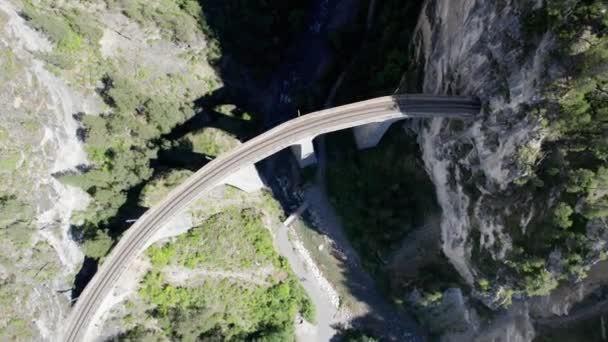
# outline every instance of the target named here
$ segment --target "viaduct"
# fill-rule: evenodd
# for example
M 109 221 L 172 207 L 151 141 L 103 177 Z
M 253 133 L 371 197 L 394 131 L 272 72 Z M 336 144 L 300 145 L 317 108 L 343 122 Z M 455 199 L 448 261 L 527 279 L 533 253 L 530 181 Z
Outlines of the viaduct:
M 360 149 L 376 146 L 393 122 L 409 118 L 433 118 L 442 117 L 458 119 L 470 119 L 480 112 L 480 101 L 474 97 L 456 96 L 413 95 L 396 95 L 373 99 L 311 113 L 288 121 L 244 143 L 233 150 L 220 156 L 207 164 L 176 188 L 159 203 L 144 214 L 128 229 L 101 265 L 78 299 L 61 331 L 57 332 L 59 340 L 74 342 L 86 341 L 95 337 L 88 334 L 92 322 L 99 318 L 101 305 L 107 301 L 119 278 L 123 276 L 129 265 L 150 245 L 158 239 L 161 228 L 197 198 L 218 185 L 229 184 L 246 191 L 254 191 L 264 186 L 255 167 L 255 163 L 289 146 L 294 153 L 301 167 L 314 164 L 316 160 L 313 143 L 315 137 L 326 133 L 353 127 L 356 143 Z

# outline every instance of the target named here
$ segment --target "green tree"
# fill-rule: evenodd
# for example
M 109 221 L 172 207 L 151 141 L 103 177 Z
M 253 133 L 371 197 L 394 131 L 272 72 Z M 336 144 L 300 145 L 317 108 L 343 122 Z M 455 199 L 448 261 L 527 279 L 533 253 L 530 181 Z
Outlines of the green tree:
M 574 212 L 572 208 L 567 204 L 563 202 L 557 204 L 554 210 L 554 220 L 555 224 L 564 229 L 571 227 L 573 223 L 570 217 Z
M 34 211 L 32 207 L 12 194 L 11 195 L 0 196 L 0 236 L 2 241 L 6 241 L 19 248 L 28 248 L 31 241 L 31 236 L 34 229 L 32 222 L 34 215 Z
M 83 247 L 85 255 L 91 258 L 96 259 L 100 259 L 104 257 L 109 251 L 113 244 L 113 240 L 108 236 L 107 232 L 103 231 L 97 231 L 96 236 L 92 239 L 86 240 Z
M 558 282 L 554 275 L 545 269 L 542 269 L 538 274 L 534 275 L 527 276 L 524 278 L 525 282 L 525 289 L 526 293 L 530 296 L 543 296 L 547 295 L 554 289 L 558 286 Z
M 139 205 L 143 207 L 150 208 L 159 202 L 174 188 L 180 184 L 193 174 L 190 170 L 173 170 L 168 173 L 158 177 L 149 182 L 142 190 L 139 201 Z

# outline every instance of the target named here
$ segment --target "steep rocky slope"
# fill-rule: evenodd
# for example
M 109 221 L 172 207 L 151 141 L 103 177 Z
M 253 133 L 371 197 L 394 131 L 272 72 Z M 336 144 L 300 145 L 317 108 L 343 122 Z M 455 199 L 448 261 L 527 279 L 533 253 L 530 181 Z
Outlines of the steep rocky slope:
M 129 80 L 140 82 L 140 93 L 162 92 L 168 98 L 189 103 L 218 85 L 214 72 L 204 58 L 200 61 L 194 57 L 206 53 L 201 31 L 195 29 L 180 38 L 184 40 L 193 39 L 187 47 L 183 41 L 175 42 L 172 36 L 150 23 L 151 18 L 142 18 L 138 21 L 123 14 L 120 8 L 82 2 L 37 2 L 1 0 L 0 5 L 0 141 L 0 282 L 0 340 L 50 340 L 68 313 L 73 295 L 74 278 L 81 268 L 84 256 L 81 236 L 74 235 L 73 227 L 83 223 L 83 211 L 96 202 L 88 193 L 59 181 L 57 176 L 89 169 L 96 160 L 91 160 L 92 148 L 83 141 L 82 117 L 98 118 L 113 111 L 97 90 L 103 86 L 102 76 L 111 69 Z M 181 24 L 196 27 L 196 19 L 186 17 Z
M 448 317 L 448 305 L 458 308 L 451 312 L 462 319 L 450 326 L 437 327 L 438 331 L 464 329 L 465 333 L 447 334 L 443 338 L 486 339 L 501 335 L 511 341 L 526 341 L 534 338 L 534 329 L 530 323 L 528 298 L 547 295 L 562 283 L 581 282 L 592 266 L 605 257 L 606 227 L 599 209 L 587 210 L 589 203 L 605 196 L 596 189 L 586 193 L 579 184 L 582 172 L 590 176 L 595 187 L 602 187 L 605 159 L 586 144 L 595 140 L 593 130 L 588 125 L 576 131 L 559 127 L 564 122 L 577 127 L 573 119 L 583 111 L 587 116 L 586 122 L 602 123 L 605 100 L 601 86 L 606 78 L 601 65 L 606 65 L 606 56 L 590 50 L 601 50 L 603 33 L 593 30 L 605 24 L 606 6 L 589 0 L 583 5 L 571 2 L 515 1 L 496 2 L 469 0 L 450 1 L 428 0 L 424 5 L 417 29 L 414 58 L 424 93 L 477 95 L 485 105 L 476 120 L 464 124 L 438 119 L 421 126 L 419 138 L 426 167 L 436 188 L 438 200 L 443 212 L 441 227 L 442 251 L 468 286 L 444 292 L 430 311 Z M 534 315 L 566 314 L 573 300 L 564 289 L 563 294 L 532 301 Z M 583 108 L 572 105 L 580 83 L 598 84 L 598 89 L 578 96 L 591 104 Z M 473 302 L 483 303 L 485 307 L 499 312 L 491 325 L 480 314 Z M 590 56 L 598 56 L 593 75 L 585 72 Z M 574 136 L 590 137 L 574 150 Z M 595 18 L 589 22 L 579 19 L 580 12 L 586 19 Z M 589 38 L 589 43 L 581 42 L 582 36 Z M 551 22 L 560 17 L 561 23 Z
M 3 0 L 0 4 L 0 102 L 2 110 L 0 128 L 0 173 L 3 181 L 0 187 L 0 225 L 1 229 L 0 250 L 0 293 L 2 312 L 0 316 L 0 339 L 29 339 L 48 338 L 69 308 L 69 291 L 74 273 L 82 260 L 82 253 L 69 236 L 70 216 L 76 210 L 84 209 L 88 201 L 87 195 L 81 191 L 61 184 L 50 175 L 55 172 L 73 168 L 87 161 L 83 148 L 76 136 L 77 124 L 71 115 L 84 110 L 95 112 L 101 103 L 100 99 L 77 92 L 46 69 L 36 55 L 51 50 L 51 44 L 43 35 L 31 29 L 17 13 L 18 7 Z
M 476 95 L 486 104 L 479 118 L 462 127 L 444 120 L 435 120 L 422 130 L 420 139 L 426 165 L 436 186 L 439 201 L 444 211 L 442 227 L 443 251 L 464 279 L 473 285 L 477 274 L 476 260 L 471 260 L 474 246 L 486 251 L 495 259 L 503 259 L 513 246 L 509 232 L 505 231 L 505 222 L 509 205 L 520 205 L 514 200 L 513 187 L 515 181 L 528 175 L 529 170 L 518 162 L 518 153 L 525 149 L 538 150 L 545 136 L 539 121 L 527 113 L 523 106 L 540 101 L 540 85 L 547 82 L 546 74 L 551 65 L 548 55 L 551 51 L 552 37 L 548 33 L 532 51 L 523 51 L 524 38 L 520 29 L 521 11 L 515 3 L 499 5 L 494 3 L 474 1 L 429 1 L 419 22 L 419 34 L 417 38 L 418 54 L 424 69 L 423 91 L 430 93 L 446 93 Z M 530 217 L 523 216 L 517 219 L 525 226 Z

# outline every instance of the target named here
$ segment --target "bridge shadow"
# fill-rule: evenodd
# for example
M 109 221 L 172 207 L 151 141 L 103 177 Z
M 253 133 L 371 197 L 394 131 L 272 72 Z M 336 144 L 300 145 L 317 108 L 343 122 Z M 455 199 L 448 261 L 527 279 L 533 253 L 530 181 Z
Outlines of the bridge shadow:
M 195 111 L 195 115 L 183 123 L 178 125 L 169 132 L 161 137 L 160 141 L 173 141 L 178 140 L 189 133 L 195 132 L 201 129 L 210 127 L 222 130 L 242 141 L 247 140 L 258 133 L 257 122 L 254 116 L 240 106 L 231 94 L 231 88 L 224 86 L 194 101 L 193 107 Z
M 305 0 L 295 0 L 287 2 L 279 0 L 261 1 L 226 0 L 198 0 L 202 9 L 202 18 L 201 27 L 207 35 L 214 37 L 220 53 L 214 64 L 219 67 L 224 79 L 234 79 L 226 76 L 240 73 L 246 69 L 249 74 L 247 78 L 263 81 L 268 80 L 270 75 L 277 65 L 281 63 L 290 43 L 306 26 L 311 6 L 315 1 Z M 235 63 L 242 67 L 235 68 Z

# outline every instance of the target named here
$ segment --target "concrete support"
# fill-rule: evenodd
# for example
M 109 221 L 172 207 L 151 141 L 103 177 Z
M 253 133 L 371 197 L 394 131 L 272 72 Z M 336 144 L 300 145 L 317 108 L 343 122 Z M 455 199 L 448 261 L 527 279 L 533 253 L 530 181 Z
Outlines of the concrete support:
M 374 147 L 378 144 L 383 136 L 393 123 L 402 119 L 393 119 L 381 122 L 377 122 L 355 127 L 353 129 L 355 139 L 358 149 L 365 149 L 369 148 Z
M 291 146 L 291 149 L 295 156 L 299 164 L 300 168 L 303 168 L 315 164 L 317 160 L 314 149 L 313 141 L 314 137 L 300 141 L 296 144 Z
M 228 177 L 224 180 L 223 184 L 230 185 L 240 189 L 246 192 L 253 192 L 261 189 L 265 186 L 254 164 L 252 164 L 234 173 Z

